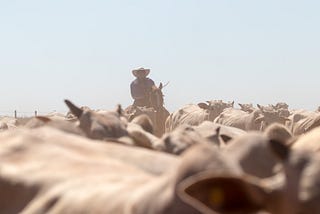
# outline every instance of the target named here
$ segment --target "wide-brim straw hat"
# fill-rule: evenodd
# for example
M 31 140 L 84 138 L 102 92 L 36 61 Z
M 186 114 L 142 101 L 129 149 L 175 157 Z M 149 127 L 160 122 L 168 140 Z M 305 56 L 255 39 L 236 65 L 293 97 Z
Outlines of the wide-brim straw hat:
M 135 68 L 132 72 L 135 77 L 137 77 L 139 73 L 143 73 L 145 75 L 143 76 L 148 76 L 150 72 L 150 69 L 140 68 L 136 69 Z

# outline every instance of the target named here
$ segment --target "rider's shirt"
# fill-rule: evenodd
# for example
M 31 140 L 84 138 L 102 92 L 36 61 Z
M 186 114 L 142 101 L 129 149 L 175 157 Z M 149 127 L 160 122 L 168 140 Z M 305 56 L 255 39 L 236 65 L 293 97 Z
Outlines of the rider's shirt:
M 130 88 L 131 86 L 131 95 L 134 100 L 136 100 L 145 99 L 147 96 L 147 94 L 150 90 L 151 92 L 152 86 L 156 85 L 155 84 L 154 81 L 149 78 L 139 79 L 137 78 L 132 82 Z

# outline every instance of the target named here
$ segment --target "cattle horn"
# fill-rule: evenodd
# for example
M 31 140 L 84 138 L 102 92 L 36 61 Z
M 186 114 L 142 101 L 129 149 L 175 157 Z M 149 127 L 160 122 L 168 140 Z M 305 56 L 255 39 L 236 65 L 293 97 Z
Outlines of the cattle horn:
M 83 110 L 75 105 L 70 101 L 68 100 L 64 100 L 65 104 L 67 105 L 71 112 L 73 114 L 78 118 L 80 118 L 83 112 Z
M 158 88 L 161 90 L 163 89 L 163 85 L 162 82 L 160 83 Z
M 220 126 L 216 128 L 216 135 L 220 135 L 221 126 Z

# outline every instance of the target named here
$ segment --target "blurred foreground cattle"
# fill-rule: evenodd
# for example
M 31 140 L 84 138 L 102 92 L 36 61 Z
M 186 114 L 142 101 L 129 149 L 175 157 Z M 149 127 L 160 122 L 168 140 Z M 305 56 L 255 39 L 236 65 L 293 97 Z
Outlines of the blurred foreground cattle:
M 28 129 L 20 129 L 0 133 L 0 189 L 0 210 L 4 213 L 122 213 L 130 214 L 165 213 L 171 214 L 176 213 L 192 214 L 197 213 L 255 213 L 262 211 L 274 214 L 296 214 L 319 213 L 320 206 L 318 202 L 320 194 L 319 178 L 320 170 L 320 160 L 314 151 L 302 149 L 290 149 L 283 143 L 271 139 L 266 135 L 257 133 L 245 134 L 231 141 L 224 152 L 208 143 L 197 143 L 179 157 L 135 147 L 129 147 L 115 144 L 111 141 L 107 144 L 102 144 L 97 141 L 70 134 L 52 128 L 44 127 L 32 130 Z M 278 172 L 270 170 L 280 161 L 284 170 Z M 311 140 L 316 140 L 320 137 L 314 138 L 315 132 L 309 135 Z

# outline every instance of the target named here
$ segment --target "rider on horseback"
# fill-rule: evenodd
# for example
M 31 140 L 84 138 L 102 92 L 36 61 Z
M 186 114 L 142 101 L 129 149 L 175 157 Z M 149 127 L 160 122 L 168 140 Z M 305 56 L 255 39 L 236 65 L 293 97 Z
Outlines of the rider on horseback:
M 155 85 L 154 81 L 152 79 L 148 78 L 147 77 L 150 72 L 150 69 L 139 68 L 132 71 L 133 75 L 137 78 L 131 83 L 130 87 L 131 89 L 131 95 L 134 100 L 134 101 L 133 105 L 138 106 L 145 106 L 150 107 L 150 104 L 149 95 L 152 89 Z

